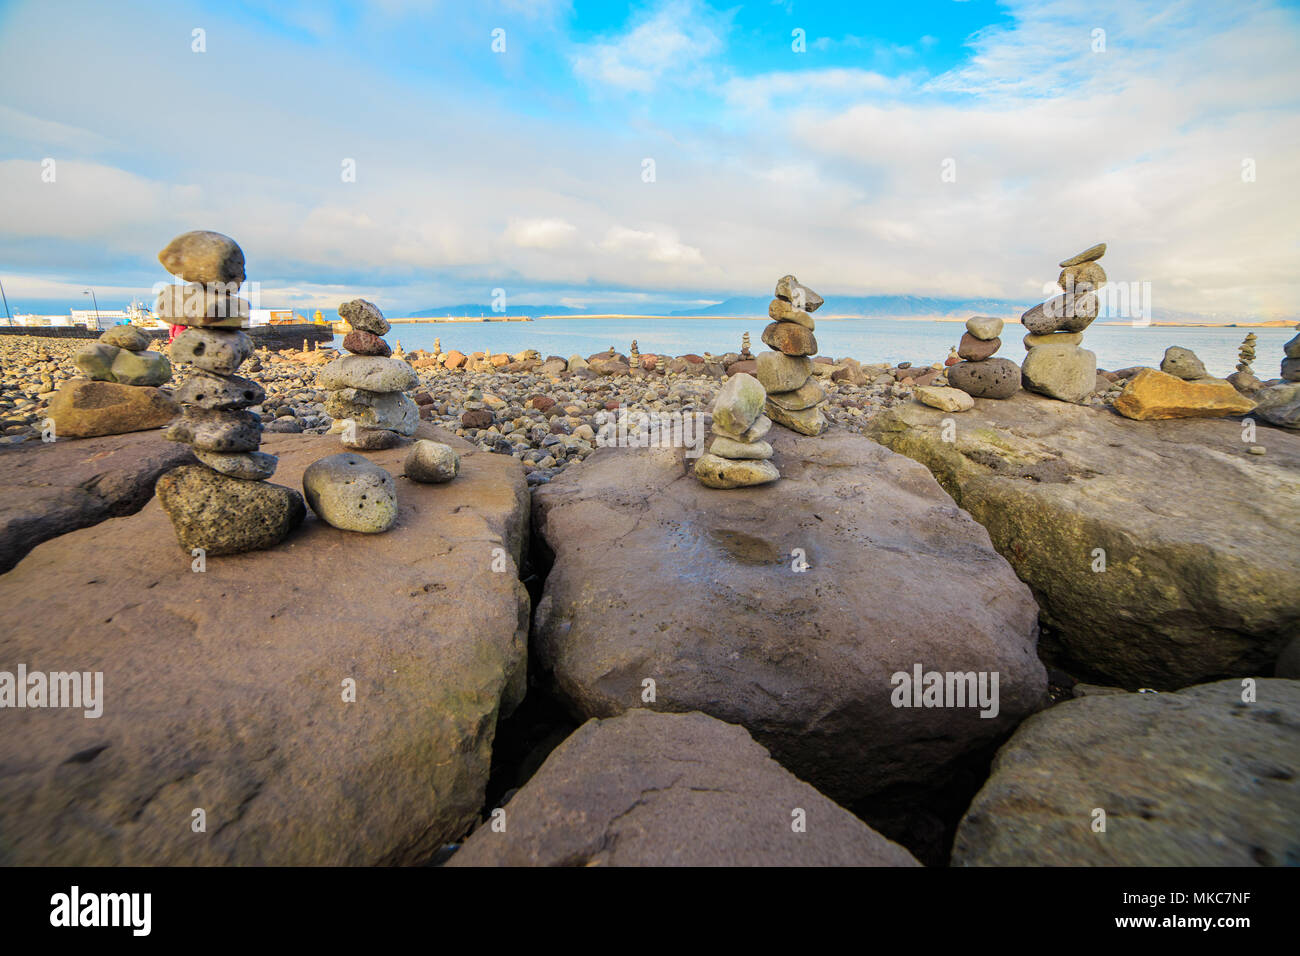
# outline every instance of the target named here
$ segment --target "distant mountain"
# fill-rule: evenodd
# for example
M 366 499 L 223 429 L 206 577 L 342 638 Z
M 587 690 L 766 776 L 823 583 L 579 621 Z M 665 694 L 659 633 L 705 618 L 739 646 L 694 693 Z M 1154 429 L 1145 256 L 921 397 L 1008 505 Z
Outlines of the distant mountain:
M 943 298 L 912 296 L 875 295 L 871 296 L 836 296 L 828 298 L 824 310 L 826 314 L 834 315 L 881 316 L 925 316 L 958 314 L 967 316 L 980 314 L 1016 318 L 1037 302 L 1013 302 L 1004 300 Z M 735 297 L 710 307 L 668 313 L 674 316 L 766 316 L 770 297 Z
M 546 315 L 562 316 L 590 314 L 592 309 L 580 309 L 558 305 L 538 305 L 508 306 L 504 311 L 494 311 L 491 305 L 479 304 L 457 304 L 406 313 L 404 317 L 416 318 L 465 317 L 535 316 Z

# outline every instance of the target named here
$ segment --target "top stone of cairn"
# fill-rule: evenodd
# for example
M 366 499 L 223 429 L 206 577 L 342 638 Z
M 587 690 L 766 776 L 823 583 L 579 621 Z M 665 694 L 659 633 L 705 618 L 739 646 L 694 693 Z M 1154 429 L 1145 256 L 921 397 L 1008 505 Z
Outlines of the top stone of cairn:
M 170 274 L 181 276 L 186 282 L 203 284 L 218 283 L 242 284 L 245 279 L 245 261 L 243 252 L 234 240 L 220 233 L 199 230 L 185 233 L 174 238 L 158 255 L 158 259 Z
M 1064 268 L 1100 259 L 1106 252 L 1107 245 L 1103 242 L 1095 245 L 1078 254 L 1060 262 L 1059 267 Z
M 386 335 L 390 329 L 390 323 L 386 320 L 377 306 L 367 300 L 358 298 L 341 304 L 338 308 L 338 313 L 354 330 L 368 332 L 378 336 Z
M 781 277 L 776 286 L 775 296 L 779 299 L 789 302 L 806 312 L 811 313 L 815 311 L 824 304 L 824 299 L 812 290 L 802 284 L 792 275 Z

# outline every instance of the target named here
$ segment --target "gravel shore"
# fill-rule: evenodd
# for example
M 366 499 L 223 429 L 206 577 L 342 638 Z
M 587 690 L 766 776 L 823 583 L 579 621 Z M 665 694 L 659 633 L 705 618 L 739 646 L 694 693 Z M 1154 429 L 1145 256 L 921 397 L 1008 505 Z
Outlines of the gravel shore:
M 422 419 L 433 421 L 486 449 L 520 458 L 532 484 L 545 482 L 571 462 L 586 457 L 594 448 L 603 413 L 622 407 L 630 412 L 673 413 L 706 412 L 738 355 L 659 357 L 656 370 L 630 369 L 605 375 L 554 356 L 544 369 L 541 357 L 528 352 L 512 356 L 469 356 L 466 363 L 475 370 L 444 368 L 431 353 L 415 352 L 405 356 L 416 367 L 420 384 L 410 393 L 420 406 Z M 39 439 L 48 403 L 57 388 L 79 375 L 71 357 L 87 343 L 23 336 L 0 340 L 0 447 Z M 324 409 L 325 392 L 315 385 L 319 368 L 341 354 L 332 348 L 306 352 L 259 350 L 241 372 L 264 386 L 268 398 L 252 411 L 260 415 L 267 430 L 324 434 L 339 428 Z M 912 386 L 896 379 L 907 371 L 849 362 L 850 371 L 831 376 L 846 366 L 821 360 L 818 380 L 827 393 L 826 416 L 833 422 L 858 431 L 880 410 L 908 399 Z M 562 360 L 566 368 L 553 375 Z M 166 352 L 166 344 L 152 346 Z

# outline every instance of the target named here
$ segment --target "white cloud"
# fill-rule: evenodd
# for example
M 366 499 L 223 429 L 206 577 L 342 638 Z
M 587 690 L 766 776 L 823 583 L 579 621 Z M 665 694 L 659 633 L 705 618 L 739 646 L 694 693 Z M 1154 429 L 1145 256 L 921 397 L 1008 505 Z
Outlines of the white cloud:
M 571 58 L 575 74 L 597 87 L 609 87 L 648 94 L 666 77 L 678 82 L 700 75 L 697 65 L 722 50 L 729 15 L 720 15 L 698 0 L 667 0 L 647 15 L 643 15 L 625 34 L 577 46 Z
M 550 218 L 546 219 L 533 219 L 511 220 L 505 232 L 506 240 L 522 248 L 547 249 L 561 249 L 571 245 L 578 231 L 574 225 L 562 219 Z

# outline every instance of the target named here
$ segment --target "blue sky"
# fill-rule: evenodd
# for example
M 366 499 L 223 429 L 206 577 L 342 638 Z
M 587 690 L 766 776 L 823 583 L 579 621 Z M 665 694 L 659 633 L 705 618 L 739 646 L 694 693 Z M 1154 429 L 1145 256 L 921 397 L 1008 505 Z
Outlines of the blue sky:
M 1156 306 L 1215 317 L 1295 315 L 1300 143 L 1300 21 L 1294 4 L 935 0 L 897 4 L 664 0 L 633 4 L 489 0 L 477 3 L 46 3 L 0 3 L 0 280 L 18 310 L 65 310 L 93 285 L 102 305 L 121 303 L 164 278 L 154 255 L 178 231 L 211 227 L 241 241 L 265 306 L 312 309 L 364 294 L 394 314 L 454 302 L 487 302 L 502 287 L 514 304 L 561 303 L 599 310 L 658 311 L 764 292 L 789 271 L 828 295 L 900 294 L 1031 299 L 1055 278 L 1057 260 L 1104 239 L 1112 278 L 1151 283 Z M 495 29 L 504 30 L 505 52 L 492 51 Z

